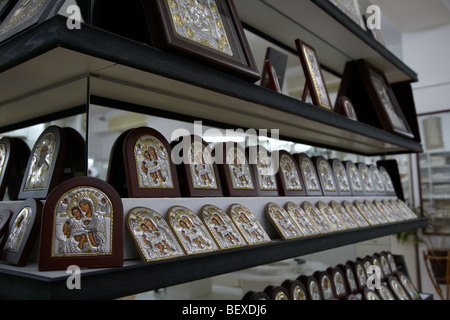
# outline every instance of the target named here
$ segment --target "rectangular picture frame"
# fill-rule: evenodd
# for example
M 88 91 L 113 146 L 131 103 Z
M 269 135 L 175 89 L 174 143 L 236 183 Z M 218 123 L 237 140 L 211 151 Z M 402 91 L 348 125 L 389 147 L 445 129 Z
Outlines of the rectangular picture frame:
M 154 46 L 161 49 L 181 54 L 222 70 L 253 82 L 260 80 L 260 75 L 253 56 L 236 9 L 232 0 L 218 0 L 210 1 L 209 6 L 192 7 L 189 3 L 187 8 L 178 0 L 141 0 L 145 11 Z M 201 14 L 208 19 L 214 19 L 213 23 L 205 23 L 205 27 L 209 28 L 208 37 L 190 22 L 191 18 L 189 11 Z

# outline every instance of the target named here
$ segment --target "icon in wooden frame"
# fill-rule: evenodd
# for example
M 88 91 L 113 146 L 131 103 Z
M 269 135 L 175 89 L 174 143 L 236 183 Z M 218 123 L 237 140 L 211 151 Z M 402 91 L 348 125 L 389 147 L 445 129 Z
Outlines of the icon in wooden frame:
M 279 196 L 279 184 L 277 180 L 277 172 L 279 171 L 279 167 L 275 161 L 275 159 L 278 159 L 278 155 L 277 151 L 270 153 L 267 149 L 259 145 L 257 146 L 248 147 L 247 150 L 249 163 L 255 178 L 255 185 L 257 192 L 259 196 Z
M 344 165 L 341 160 L 337 159 L 330 159 L 329 161 L 335 177 L 338 193 L 341 196 L 351 196 L 353 195 L 348 175 Z
M 49 126 L 38 138 L 30 154 L 27 166 L 18 197 L 21 200 L 29 198 L 41 199 L 45 199 L 57 184 L 61 182 L 63 165 L 64 159 L 66 154 L 67 142 L 67 138 L 66 131 L 59 127 L 55 126 Z
M 15 210 L 9 221 L 8 227 L 2 240 L 0 256 L 0 260 L 2 260 L 18 266 L 25 266 L 27 263 L 41 227 L 42 203 L 40 200 L 28 199 L 21 203 L 19 207 Z
M 382 178 L 381 173 L 376 165 L 368 165 L 369 169 L 372 179 L 374 186 L 374 190 L 375 194 L 379 196 L 383 196 L 387 195 L 387 191 Z
M 354 204 L 350 203 L 350 202 L 346 200 L 341 203 L 342 205 L 352 217 L 360 227 L 366 227 L 370 226 L 369 222 L 366 219 L 359 211 Z
M 372 212 L 368 208 L 363 202 L 359 200 L 355 200 L 354 203 L 354 205 L 365 218 L 369 223 L 372 226 L 378 225 L 381 223 L 380 222 Z
M 384 166 L 379 166 L 380 173 L 386 189 L 387 194 L 385 195 L 390 196 L 396 196 L 396 193 L 394 185 L 391 177 L 389 173 Z
M 287 289 L 282 286 L 278 286 L 268 285 L 264 290 L 265 293 L 269 296 L 271 300 L 276 301 L 283 301 L 290 300 L 289 291 L 288 293 Z
M 348 294 L 348 291 L 346 283 L 344 271 L 337 267 L 335 268 L 328 268 L 327 271 L 332 281 L 332 286 L 333 296 L 335 299 L 339 299 L 341 300 L 347 298 Z
M 379 253 L 378 254 L 383 271 L 384 274 L 388 277 L 392 275 L 392 271 L 390 267 L 389 262 L 385 253 L 383 252 Z
M 395 211 L 397 215 L 401 216 L 403 220 L 409 220 L 413 217 L 407 212 L 409 211 L 405 211 L 404 208 L 400 206 L 398 202 L 392 199 L 388 200 L 384 200 L 389 204 L 389 206 L 391 209 L 391 211 Z
M 17 34 L 34 25 L 42 22 L 48 18 L 51 12 L 58 12 L 63 3 L 58 0 L 34 0 L 36 1 L 19 0 L 12 9 L 8 15 L 1 24 L 0 29 L 0 42 Z
M 321 186 L 317 172 L 314 163 L 308 155 L 304 153 L 301 153 L 294 156 L 296 160 L 300 171 L 301 176 L 303 180 L 307 196 L 323 196 L 323 194 Z
M 30 149 L 26 143 L 20 138 L 5 137 L 0 140 L 0 201 L 5 197 L 6 189 L 8 192 L 8 197 L 11 202 L 17 200 L 23 178 L 28 162 L 30 155 Z
M 178 241 L 170 230 L 169 226 L 162 216 L 153 210 L 148 208 L 140 207 L 135 207 L 128 212 L 126 218 L 126 222 L 128 230 L 137 248 L 142 261 L 147 262 L 156 261 L 184 256 L 185 254 Z
M 347 264 L 342 264 L 338 265 L 338 268 L 342 270 L 345 276 L 345 278 L 349 294 L 357 294 L 359 291 L 352 263 L 345 263 Z
M 270 243 L 272 241 L 256 217 L 249 209 L 244 206 L 240 204 L 232 204 L 229 209 L 229 214 L 231 218 L 238 228 L 242 235 L 245 239 L 249 245 L 257 245 L 266 243 Z
M 292 217 L 288 214 L 284 208 L 277 204 L 272 202 L 266 205 L 266 212 L 268 217 L 272 224 L 281 236 L 285 240 L 293 239 L 303 237 L 304 235 L 295 222 Z
M 278 151 L 279 165 L 278 173 L 277 175 L 280 194 L 282 196 L 302 196 L 306 195 L 306 189 L 304 185 L 304 182 L 301 176 L 299 168 L 294 158 L 288 151 L 282 150 Z
M 282 284 L 283 287 L 287 290 L 289 294 L 290 300 L 296 300 L 294 301 L 301 300 L 308 300 L 306 289 L 304 285 L 304 284 L 297 280 L 285 280 Z
M 360 173 L 358 168 L 356 164 L 351 161 L 344 161 L 343 163 L 346 169 L 349 179 L 352 192 L 353 196 L 362 196 L 366 193 L 364 193 L 362 181 Z
M 399 199 L 395 200 L 391 200 L 391 202 L 396 202 L 398 205 L 400 209 L 404 211 L 404 215 L 408 216 L 411 219 L 417 219 L 417 216 L 411 209 L 403 200 Z
M 373 301 L 381 300 L 380 296 L 373 290 L 366 287 L 363 292 L 364 300 Z
M 359 228 L 359 225 L 346 209 L 338 202 L 333 200 L 334 201 L 331 201 L 329 205 L 341 219 L 346 225 L 348 229 L 352 229 Z
M 333 300 L 334 298 L 333 293 L 332 282 L 331 277 L 329 273 L 325 271 L 319 272 L 321 271 L 315 271 L 313 275 L 315 276 L 318 281 L 320 285 L 324 300 Z
M 397 274 L 397 278 L 399 281 L 401 283 L 411 299 L 412 300 L 423 300 L 420 295 L 420 294 L 410 279 L 406 274 L 402 272 L 398 272 Z
M 381 283 L 379 289 L 376 289 L 376 291 L 382 300 L 397 300 L 395 296 L 388 286 L 383 283 Z
M 319 209 L 335 231 L 342 231 L 347 229 L 347 226 L 336 212 L 329 205 L 322 201 L 318 201 L 316 205 L 318 209 Z
M 392 292 L 398 300 L 411 300 L 411 299 L 406 290 L 401 283 L 396 277 L 391 276 L 387 281 L 388 285 Z
M 322 188 L 323 196 L 335 196 L 339 195 L 338 189 L 335 176 L 334 177 L 334 172 L 330 164 L 327 159 L 322 156 L 317 156 L 311 158 L 315 166 L 317 173 Z
M 144 0 L 143 3 L 153 42 L 156 47 L 186 56 L 233 74 L 253 82 L 259 81 L 260 76 L 237 12 L 232 0 L 214 0 L 207 3 L 177 0 Z
M 378 199 L 373 201 L 374 206 L 383 214 L 390 223 L 394 222 L 398 222 L 396 216 Z
M 361 261 L 357 260 L 358 261 L 355 261 L 351 264 L 353 269 L 357 285 L 360 291 L 363 291 L 366 286 L 367 288 L 367 283 L 368 279 L 365 267 Z
M 298 279 L 298 280 L 302 281 L 306 289 L 308 295 L 308 299 L 311 300 L 317 301 L 319 300 L 323 300 L 323 295 L 321 287 L 319 282 L 315 277 L 311 275 L 311 276 L 302 277 L 301 275 Z
M 340 113 L 341 114 L 347 118 L 354 121 L 358 121 L 358 118 L 354 107 L 352 103 L 349 98 L 345 96 L 341 96 L 338 100 L 337 102 L 337 106 L 335 109 L 336 113 Z
M 214 147 L 215 150 L 214 155 L 216 159 L 223 187 L 224 195 L 231 197 L 247 197 L 258 196 L 257 190 L 255 186 L 255 178 L 251 169 L 250 166 L 246 151 L 240 144 L 234 143 L 222 143 L 224 144 L 219 144 Z
M 264 69 L 268 79 L 267 84 L 267 88 L 279 93 L 282 93 L 282 90 L 279 81 L 277 73 L 270 60 L 265 60 L 264 63 Z
M 313 221 L 320 231 L 322 233 L 327 233 L 334 232 L 334 229 L 319 209 L 311 203 L 306 201 L 302 203 L 302 207 L 304 210 Z
M 372 102 L 382 127 L 386 131 L 400 135 L 409 138 L 414 138 L 414 136 L 395 95 L 384 74 L 373 66 L 363 60 L 357 60 L 357 65 L 364 84 Z
M 376 217 L 378 221 L 382 224 L 388 223 L 389 221 L 384 215 L 374 204 L 374 203 L 368 200 L 364 200 L 363 202 L 364 204 L 371 213 Z
M 285 206 L 286 211 L 288 212 L 294 221 L 305 236 L 309 236 L 316 235 L 321 233 L 320 231 L 314 222 L 304 210 L 303 208 L 296 204 L 292 202 L 288 202 Z
M 398 221 L 402 221 L 406 220 L 401 211 L 399 211 L 396 207 L 392 206 L 392 205 L 388 200 L 384 199 L 380 201 L 382 202 L 382 203 L 388 212 L 389 211 L 397 220 Z
M 357 167 L 358 167 L 361 178 L 364 194 L 367 196 L 372 196 L 376 195 L 374 184 L 369 167 L 369 166 L 363 163 L 356 163 Z
M 82 268 L 118 267 L 123 265 L 123 231 L 124 215 L 122 202 L 116 190 L 101 179 L 90 177 L 78 177 L 67 180 L 56 187 L 51 193 L 45 203 L 43 213 L 39 262 L 39 270 L 43 271 L 52 270 L 64 270 L 71 265 L 76 265 Z
M 305 88 L 309 93 L 312 99 L 314 105 L 321 107 L 329 111 L 333 111 L 333 107 L 329 96 L 324 77 L 323 76 L 321 67 L 319 63 L 315 49 L 309 45 L 299 39 L 295 40 L 298 54 L 302 65 L 306 80 Z
M 169 224 L 188 256 L 189 255 L 193 255 L 211 252 L 219 250 L 219 248 L 209 233 L 206 227 L 200 218 L 191 210 L 182 206 L 174 206 L 169 209 L 167 213 Z
M 181 195 L 191 197 L 220 197 L 223 195 L 221 182 L 217 165 L 212 156 L 212 147 L 204 141 L 200 136 L 195 135 L 187 136 L 181 138 L 181 142 L 175 143 L 173 148 L 174 154 L 181 157 L 182 163 L 178 165 L 178 178 L 182 178 L 181 189 Z
M 124 140 L 123 148 L 126 176 L 126 182 L 128 189 L 128 197 L 133 198 L 177 197 L 181 196 L 178 181 L 178 177 L 175 165 L 171 158 L 172 154 L 172 150 L 168 142 L 161 133 L 152 128 L 146 127 L 140 127 L 130 131 Z
M 218 245 L 221 250 L 236 248 L 247 246 L 247 243 L 232 220 L 223 210 L 216 206 L 212 205 L 206 205 L 201 208 L 201 216 L 205 225 L 208 229 Z

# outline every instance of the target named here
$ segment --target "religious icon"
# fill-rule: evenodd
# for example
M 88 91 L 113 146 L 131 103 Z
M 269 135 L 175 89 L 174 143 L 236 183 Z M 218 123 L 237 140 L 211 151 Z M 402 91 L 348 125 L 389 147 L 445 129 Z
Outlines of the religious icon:
M 379 200 L 374 200 L 373 203 L 376 208 L 384 215 L 389 222 L 396 222 L 398 221 L 395 215 L 386 207 L 384 203 Z
M 345 230 L 347 229 L 347 225 L 342 221 L 339 215 L 335 213 L 335 212 L 330 206 L 325 203 L 321 201 L 319 201 L 316 206 L 317 206 L 329 223 L 330 223 L 334 230 L 339 231 Z
M 238 230 L 236 226 L 229 216 L 225 212 L 219 208 L 215 206 L 211 205 L 206 205 L 202 207 L 201 212 L 202 217 L 205 224 L 221 249 L 228 249 L 242 247 L 248 244 Z
M 266 207 L 266 211 L 269 218 L 272 223 L 281 235 L 283 239 L 292 239 L 296 238 L 303 237 L 303 234 L 296 224 L 292 218 L 282 207 L 277 204 L 273 203 L 269 203 Z
M 256 182 L 256 186 L 258 191 L 258 195 L 263 196 L 279 196 L 279 186 L 277 180 L 276 175 L 278 171 L 278 164 L 275 163 L 274 159 L 275 153 L 269 153 L 269 151 L 262 146 L 258 145 L 247 148 L 248 152 L 249 160 L 250 165 L 253 170 Z
M 313 221 L 300 206 L 292 202 L 290 202 L 285 205 L 286 210 L 291 216 L 299 228 L 305 236 L 310 236 L 315 235 L 320 233 L 320 231 Z
M 169 223 L 182 246 L 188 255 L 192 255 L 215 251 L 219 249 L 201 220 L 194 212 L 187 208 L 180 206 L 173 206 L 168 211 L 168 217 Z
M 366 227 L 370 226 L 369 222 L 366 219 L 359 211 L 354 204 L 353 204 L 348 201 L 344 201 L 343 200 L 342 205 L 352 217 L 360 227 Z
M 384 224 L 389 222 L 387 219 L 373 203 L 367 200 L 366 200 L 363 202 L 367 208 L 376 218 L 380 223 Z
M 307 195 L 312 196 L 319 196 L 323 195 L 322 189 L 320 183 L 315 166 L 313 162 L 309 156 L 303 153 L 298 155 L 297 154 L 297 159 L 302 177 L 304 182 Z
M 258 220 L 252 212 L 247 208 L 242 205 L 238 204 L 233 204 L 229 209 L 229 213 L 233 221 L 237 226 L 242 234 L 249 245 L 255 245 L 259 244 L 268 243 L 272 241 L 265 231 Z
M 138 207 L 129 211 L 127 215 L 127 226 L 139 250 L 139 253 L 143 261 L 147 262 L 183 256 L 184 252 L 177 240 L 170 230 L 168 225 L 164 219 L 156 212 L 147 208 Z
M 372 212 L 372 211 L 368 209 L 368 208 L 362 201 L 356 200 L 354 203 L 354 204 L 359 211 L 366 219 L 372 226 L 380 224 L 380 223 L 376 217 Z
M 334 230 L 332 226 L 330 224 L 325 218 L 325 217 L 317 207 L 308 202 L 303 202 L 302 206 L 305 211 L 314 222 L 315 224 L 319 229 L 321 233 L 326 233 L 333 232 Z
M 17 253 L 24 240 L 27 230 L 30 226 L 31 217 L 32 209 L 29 207 L 24 207 L 19 213 L 15 219 L 13 225 L 13 227 L 9 234 L 5 243 L 4 250 L 11 251 L 9 252 Z
M 323 194 L 327 196 L 333 196 L 338 195 L 338 192 L 333 170 L 329 162 L 323 157 L 319 156 L 320 157 L 313 157 L 311 161 L 315 162 L 315 166 L 317 170 L 320 183 L 321 183 Z
M 329 203 L 331 207 L 335 212 L 347 226 L 350 229 L 358 228 L 359 226 L 352 216 L 349 213 L 341 204 L 335 201 L 333 201 Z

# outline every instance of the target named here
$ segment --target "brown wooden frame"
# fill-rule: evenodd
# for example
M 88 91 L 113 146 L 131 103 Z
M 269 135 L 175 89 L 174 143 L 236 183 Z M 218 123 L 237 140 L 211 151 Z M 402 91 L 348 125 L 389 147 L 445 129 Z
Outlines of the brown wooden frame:
M 261 177 L 260 172 L 258 167 L 259 161 L 259 152 L 265 153 L 271 160 L 272 164 L 272 169 L 275 169 L 277 165 L 274 160 L 278 157 L 277 151 L 270 153 L 267 149 L 260 145 L 256 146 L 251 146 L 246 149 L 249 161 L 250 167 L 253 172 L 255 179 L 255 185 L 257 192 L 258 196 L 278 196 L 280 191 L 280 184 L 277 177 L 277 173 L 279 172 L 279 167 L 277 172 L 272 175 L 268 175 L 274 183 L 274 188 L 265 188 L 261 186 Z
M 317 173 L 318 178 L 321 184 L 322 190 L 324 196 L 337 196 L 339 195 L 339 191 L 337 183 L 332 166 L 326 158 L 322 156 L 316 156 L 311 158 L 315 166 Z M 329 179 L 332 184 L 331 190 L 327 189 L 326 181 L 325 181 L 321 172 L 321 168 L 322 166 L 326 166 L 327 174 L 327 179 Z
M 43 211 L 41 235 L 39 261 L 38 267 L 40 271 L 57 270 L 63 270 L 72 265 L 76 265 L 82 268 L 118 267 L 123 265 L 123 258 L 124 252 L 123 248 L 124 218 L 123 205 L 121 199 L 115 189 L 102 180 L 90 177 L 79 177 L 70 179 L 62 183 L 52 191 L 45 203 Z M 103 194 L 106 198 L 107 209 L 112 217 L 111 229 L 110 234 L 111 254 L 96 254 L 92 253 L 88 255 L 78 254 L 62 254 L 59 256 L 52 256 L 52 249 L 56 235 L 56 218 L 64 218 L 70 208 L 71 201 L 79 200 L 83 200 L 83 193 L 87 197 L 94 192 L 97 198 Z M 66 208 L 62 207 L 66 196 L 68 199 Z M 94 205 L 100 206 L 93 201 Z M 60 211 L 61 208 L 66 211 Z
M 294 156 L 299 169 L 300 174 L 302 178 L 304 184 L 304 188 L 306 191 L 306 195 L 309 196 L 323 196 L 322 186 L 321 185 L 319 177 L 316 170 L 315 165 L 311 158 L 306 154 L 305 153 L 301 153 Z M 317 181 L 317 188 L 312 189 L 308 187 L 308 179 L 307 175 L 310 174 L 315 175 L 315 177 Z M 310 164 L 311 168 L 310 167 L 311 171 L 310 173 L 304 171 L 303 168 L 302 163 L 307 160 Z
M 174 22 L 173 14 L 166 0 L 141 0 L 143 5 L 154 45 L 159 48 L 187 56 L 243 78 L 249 81 L 256 82 L 261 78 L 252 54 L 236 9 L 232 0 L 215 0 L 216 7 L 221 19 L 221 24 L 226 35 L 226 40 L 221 39 L 221 43 L 227 45 L 231 48 L 233 55 L 230 55 L 211 48 L 204 44 L 190 39 L 177 33 L 174 27 L 176 23 L 184 25 L 181 17 L 175 18 L 176 22 Z

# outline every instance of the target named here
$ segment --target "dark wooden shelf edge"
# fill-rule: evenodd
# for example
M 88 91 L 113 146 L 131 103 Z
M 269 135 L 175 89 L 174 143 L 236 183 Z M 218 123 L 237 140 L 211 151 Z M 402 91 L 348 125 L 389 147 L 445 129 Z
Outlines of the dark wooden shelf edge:
M 0 288 L 11 288 L 0 292 L 0 298 L 9 299 L 113 299 L 202 279 L 304 255 L 331 249 L 355 243 L 415 229 L 426 227 L 428 223 L 427 219 L 423 218 L 409 221 L 327 234 L 287 241 L 281 240 L 274 240 L 271 244 L 217 252 L 150 263 L 137 263 L 118 268 L 113 268 L 89 271 L 81 274 L 81 290 L 68 290 L 66 283 L 69 276 L 61 272 L 61 276 L 54 278 L 46 277 L 44 273 L 40 275 L 24 273 L 18 268 L 11 271 L 0 268 Z
M 418 74 L 410 68 L 401 60 L 395 55 L 371 36 L 369 35 L 369 31 L 365 31 L 354 22 L 332 3 L 328 0 L 311 0 L 311 1 L 344 26 L 352 33 L 359 38 L 369 46 L 390 62 L 397 68 L 407 75 L 411 80 L 411 82 L 418 82 Z

